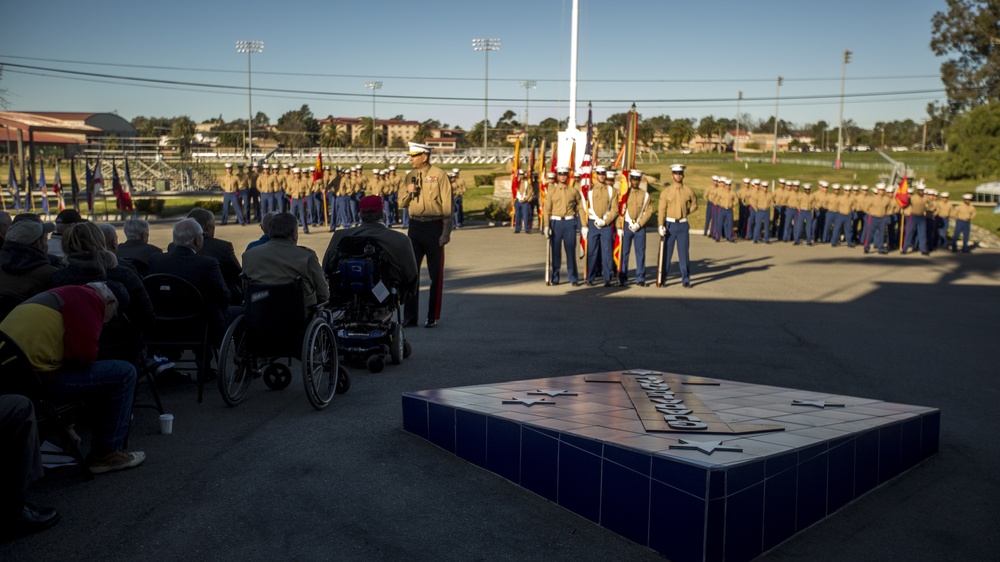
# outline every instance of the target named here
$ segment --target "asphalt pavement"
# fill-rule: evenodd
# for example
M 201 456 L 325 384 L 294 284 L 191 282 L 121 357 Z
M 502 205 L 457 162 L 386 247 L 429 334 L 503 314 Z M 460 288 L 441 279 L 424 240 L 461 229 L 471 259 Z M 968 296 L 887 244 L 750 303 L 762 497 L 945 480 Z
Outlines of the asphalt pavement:
M 540 234 L 513 234 L 509 227 L 482 225 L 456 231 L 446 250 L 443 313 L 437 328 L 408 328 L 412 357 L 375 375 L 352 365 L 352 388 L 322 412 L 309 407 L 298 374 L 284 391 L 270 391 L 257 379 L 242 405 L 226 408 L 213 382 L 199 405 L 193 385 L 173 385 L 161 390 L 168 411 L 175 415 L 173 435 L 160 435 L 154 411 L 137 410 L 130 446 L 147 452 L 147 462 L 136 469 L 86 479 L 67 474 L 46 478 L 29 495 L 34 504 L 56 506 L 63 518 L 52 530 L 0 546 L 2 560 L 300 560 L 656 560 L 662 557 L 402 430 L 401 392 L 633 368 L 651 369 L 936 407 L 943 411 L 939 454 L 762 556 L 761 560 L 995 560 L 1000 549 L 1000 437 L 996 323 L 1000 317 L 1000 251 L 982 249 L 971 254 L 863 255 L 861 249 L 714 242 L 692 232 L 693 288 L 683 289 L 675 272 L 664 288 L 544 286 L 545 245 Z M 255 226 L 228 225 L 216 231 L 240 250 L 260 233 Z M 322 256 L 331 234 L 317 231 L 299 239 Z M 170 223 L 154 224 L 151 241 L 165 248 L 170 236 Z M 428 280 L 423 272 L 420 319 L 425 316 Z M 650 230 L 648 264 L 655 264 L 655 232 Z

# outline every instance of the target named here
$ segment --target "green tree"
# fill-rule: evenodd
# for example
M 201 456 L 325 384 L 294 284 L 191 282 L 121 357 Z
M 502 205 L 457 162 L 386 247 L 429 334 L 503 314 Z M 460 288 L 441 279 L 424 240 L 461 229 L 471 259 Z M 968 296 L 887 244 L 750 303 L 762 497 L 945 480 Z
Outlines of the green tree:
M 376 125 L 371 117 L 362 118 L 361 132 L 358 135 L 356 146 L 363 147 L 369 147 L 373 146 L 373 134 L 375 139 L 374 143 L 377 147 L 383 144 L 384 131 Z
M 319 125 L 308 105 L 303 105 L 300 109 L 287 112 L 280 117 L 277 122 L 278 130 L 277 139 L 282 145 L 293 148 L 304 148 L 313 146 L 319 131 Z
M 994 102 L 975 107 L 959 115 L 946 131 L 949 150 L 939 166 L 939 176 L 944 179 L 951 180 L 968 178 L 975 179 L 989 178 L 1000 176 L 1000 102 Z
M 420 125 L 415 133 L 414 132 L 413 138 L 409 139 L 410 142 L 424 143 L 427 138 L 431 136 L 431 128 L 427 121 Z
M 170 134 L 172 144 L 178 147 L 182 154 L 186 155 L 190 154 L 191 146 L 195 131 L 195 123 L 189 116 L 182 116 L 175 119 L 171 126 Z
M 678 119 L 671 122 L 670 134 L 670 147 L 676 149 L 680 149 L 694 138 L 695 132 L 692 120 L 686 119 Z
M 932 36 L 930 47 L 937 56 L 945 57 L 954 56 L 941 65 L 942 80 L 953 112 L 987 103 L 1000 101 L 1000 22 L 1000 0 L 946 0 L 948 12 L 937 12 L 932 18 Z

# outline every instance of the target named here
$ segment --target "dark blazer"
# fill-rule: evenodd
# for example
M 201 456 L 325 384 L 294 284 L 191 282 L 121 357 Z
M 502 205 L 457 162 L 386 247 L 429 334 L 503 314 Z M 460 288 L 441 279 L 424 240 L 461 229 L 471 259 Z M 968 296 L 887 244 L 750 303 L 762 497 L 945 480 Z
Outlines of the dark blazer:
M 205 237 L 202 249 L 198 252 L 199 256 L 211 257 L 217 260 L 222 276 L 230 292 L 231 304 L 242 304 L 242 285 L 240 279 L 242 268 L 236 257 L 233 244 L 230 242 L 212 237 Z M 168 252 L 173 250 L 174 245 L 171 243 L 168 247 Z
M 125 259 L 134 262 L 139 262 L 148 266 L 150 256 L 154 254 L 162 253 L 162 250 L 157 246 L 137 240 L 128 240 L 118 246 L 117 255 L 118 259 Z
M 222 332 L 226 329 L 226 313 L 231 298 L 231 294 L 223 278 L 217 259 L 195 253 L 193 249 L 185 247 L 174 247 L 166 253 L 150 255 L 149 274 L 171 274 L 186 280 L 198 289 L 203 298 L 212 310 L 212 329 Z

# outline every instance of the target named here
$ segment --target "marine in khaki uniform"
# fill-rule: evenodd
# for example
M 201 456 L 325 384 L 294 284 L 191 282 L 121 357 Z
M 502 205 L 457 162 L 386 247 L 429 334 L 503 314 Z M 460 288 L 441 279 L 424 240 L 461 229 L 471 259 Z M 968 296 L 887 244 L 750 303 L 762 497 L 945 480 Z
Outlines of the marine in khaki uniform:
M 598 264 L 598 258 L 602 259 L 600 269 L 605 288 L 611 286 L 612 279 L 617 277 L 614 267 L 613 253 L 615 222 L 618 217 L 618 192 L 614 186 L 606 183 L 606 170 L 601 171 L 602 167 L 598 167 L 594 185 L 589 190 L 586 197 L 587 219 L 587 226 L 580 230 L 587 241 L 587 285 L 594 285 Z
M 750 198 L 752 208 L 755 209 L 754 226 L 752 237 L 753 242 L 756 244 L 762 241 L 766 244 L 770 244 L 770 234 L 771 230 L 770 225 L 771 211 L 773 204 L 773 197 L 768 188 L 768 182 L 765 181 L 760 184 L 758 191 Z
M 301 168 L 296 167 L 292 169 L 293 176 L 288 185 L 288 194 L 291 198 L 291 202 L 289 212 L 299 220 L 299 226 L 303 227 L 303 232 L 309 234 L 309 220 L 307 214 L 305 199 L 310 189 L 309 180 L 303 177 Z
M 841 234 L 849 247 L 855 247 L 851 225 L 851 215 L 853 208 L 854 202 L 852 198 L 848 193 L 850 186 L 844 186 L 843 192 L 840 185 L 835 184 L 831 187 L 833 196 L 830 200 L 830 211 L 832 214 L 832 226 L 830 239 L 831 247 L 836 247 L 840 244 Z
M 461 177 L 459 168 L 452 168 L 451 173 L 454 174 L 454 180 L 452 184 L 454 199 L 453 203 L 454 213 L 454 228 L 462 228 L 464 225 L 464 217 L 463 196 L 467 190 L 467 186 L 465 180 Z
M 867 233 L 864 240 L 864 252 L 868 254 L 873 243 L 879 254 L 887 254 L 884 241 L 886 226 L 886 218 L 892 210 L 893 200 L 886 194 L 886 185 L 879 183 L 876 187 L 876 194 L 870 198 L 866 207 L 866 213 L 868 218 Z
M 639 170 L 630 170 L 629 175 L 629 188 L 622 197 L 621 206 L 622 212 L 616 221 L 621 241 L 621 251 L 620 268 L 618 274 L 618 286 L 625 287 L 628 281 L 629 258 L 632 247 L 635 248 L 636 267 L 635 282 L 637 286 L 646 286 L 645 268 L 646 236 L 645 226 L 653 214 L 653 205 L 648 191 L 640 188 L 643 172 Z
M 549 278 L 552 285 L 558 285 L 562 258 L 562 251 L 565 250 L 569 280 L 574 287 L 581 284 L 578 274 L 574 248 L 576 244 L 576 230 L 586 216 L 584 211 L 585 205 L 580 191 L 568 185 L 569 167 L 557 167 L 555 182 L 549 183 L 546 193 L 542 217 L 543 233 L 548 239 L 551 254 Z
M 950 195 L 948 192 L 940 192 L 940 198 L 934 206 L 935 225 L 937 230 L 936 243 L 935 248 L 943 248 L 949 246 L 948 237 L 948 232 L 953 208 L 948 199 Z
M 690 245 L 688 217 L 698 209 L 697 198 L 692 189 L 684 184 L 685 165 L 676 164 L 671 167 L 672 181 L 670 186 L 661 191 L 658 206 L 659 226 L 658 230 L 662 240 L 661 254 L 663 258 L 657 277 L 665 286 L 675 244 L 677 249 L 683 288 L 688 288 L 692 286 L 690 279 L 690 262 L 689 249 Z
M 716 231 L 716 242 L 718 242 L 723 238 L 730 242 L 735 242 L 733 237 L 734 217 L 734 208 L 737 207 L 739 201 L 736 193 L 732 191 L 732 180 L 729 178 L 720 178 L 720 187 L 715 196 L 715 203 L 718 209 L 717 216 L 719 222 Z
M 240 184 L 240 180 L 238 176 L 233 173 L 233 164 L 225 164 L 226 174 L 219 180 L 223 195 L 221 225 L 225 226 L 228 223 L 230 204 L 234 209 L 238 224 L 245 225 L 238 193 Z
M 430 328 L 436 326 L 441 314 L 445 252 L 444 247 L 450 240 L 453 218 L 453 197 L 451 185 L 444 171 L 430 164 L 431 146 L 410 142 L 409 154 L 413 168 L 407 174 L 399 195 L 399 205 L 409 210 L 410 221 L 408 235 L 412 244 L 417 265 L 419 271 L 425 256 L 431 283 L 425 327 Z M 404 307 L 404 326 L 416 326 L 419 309 L 419 295 L 413 294 L 407 300 Z
M 961 252 L 966 253 L 970 252 L 968 244 L 971 233 L 971 221 L 976 217 L 976 208 L 971 205 L 973 195 L 968 193 L 962 196 L 962 203 L 954 207 L 950 214 L 955 220 L 955 225 L 954 234 L 952 242 L 952 252 L 956 252 L 958 240 L 961 235 L 963 242 Z

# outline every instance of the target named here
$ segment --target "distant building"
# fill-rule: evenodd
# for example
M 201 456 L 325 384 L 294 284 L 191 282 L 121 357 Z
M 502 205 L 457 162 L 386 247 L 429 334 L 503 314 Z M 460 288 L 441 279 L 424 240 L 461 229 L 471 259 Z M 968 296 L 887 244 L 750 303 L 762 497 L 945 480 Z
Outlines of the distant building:
M 0 145 L 6 147 L 8 142 L 14 147 L 20 130 L 23 146 L 32 143 L 36 146 L 62 146 L 66 157 L 72 157 L 91 144 L 99 144 L 103 138 L 114 137 L 120 140 L 138 138 L 138 131 L 128 121 L 113 113 L 69 112 L 16 112 L 0 111 L 0 123 L 3 127 L 0 137 Z

